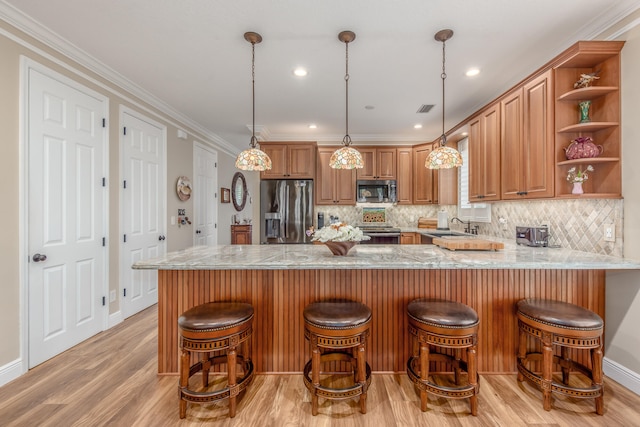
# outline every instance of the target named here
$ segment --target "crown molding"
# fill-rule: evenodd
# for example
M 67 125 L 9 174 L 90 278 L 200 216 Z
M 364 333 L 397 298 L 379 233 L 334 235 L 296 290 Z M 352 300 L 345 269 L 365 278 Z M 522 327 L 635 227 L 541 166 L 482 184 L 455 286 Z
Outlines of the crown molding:
M 13 27 L 59 53 L 65 58 L 87 69 L 98 76 L 108 81 L 113 87 L 105 84 L 73 67 L 73 65 L 62 61 L 58 58 L 52 56 L 15 33 L 0 32 L 17 43 L 97 85 L 113 94 L 118 96 L 150 114 L 179 128 L 188 127 L 194 131 L 200 133 L 203 138 L 209 140 L 207 143 L 233 157 L 237 155 L 240 150 L 213 132 L 137 85 L 116 71 L 87 53 L 3 0 L 0 0 L 0 18 Z M 131 97 L 137 98 L 152 108 L 143 105 Z M 160 115 L 152 109 L 160 110 L 165 116 Z

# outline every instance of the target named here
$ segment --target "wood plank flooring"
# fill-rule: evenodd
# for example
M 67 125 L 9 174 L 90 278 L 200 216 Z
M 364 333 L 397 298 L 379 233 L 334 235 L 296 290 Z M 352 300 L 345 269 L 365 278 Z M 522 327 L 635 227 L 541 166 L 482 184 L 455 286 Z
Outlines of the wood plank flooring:
M 237 416 L 233 419 L 227 418 L 226 402 L 206 406 L 190 405 L 185 421 L 178 418 L 177 376 L 157 376 L 157 310 L 154 306 L 33 369 L 14 381 L 0 388 L 0 426 L 279 426 L 583 426 L 640 426 L 640 397 L 606 377 L 605 416 L 595 416 L 593 401 L 555 397 L 553 411 L 545 412 L 542 408 L 541 393 L 527 385 L 518 383 L 514 375 L 482 375 L 478 418 L 469 415 L 467 402 L 430 397 L 428 412 L 422 413 L 419 408 L 419 396 L 405 374 L 374 374 L 368 398 L 368 414 L 361 414 L 355 401 L 329 402 L 320 399 L 320 415 L 311 417 L 310 397 L 299 374 L 257 375 L 244 396 L 239 400 Z

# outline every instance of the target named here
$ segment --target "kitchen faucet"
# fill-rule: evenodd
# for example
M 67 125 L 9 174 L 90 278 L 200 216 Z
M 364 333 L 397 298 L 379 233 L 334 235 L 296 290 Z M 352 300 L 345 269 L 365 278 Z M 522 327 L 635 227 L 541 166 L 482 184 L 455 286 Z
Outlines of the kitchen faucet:
M 452 223 L 457 220 L 460 223 L 464 225 L 465 225 L 464 232 L 467 233 L 471 233 L 472 231 L 471 227 L 471 223 L 470 221 L 464 222 L 466 221 L 463 221 L 457 217 L 453 217 L 451 220 Z M 476 235 L 477 233 L 477 228 L 476 230 Z

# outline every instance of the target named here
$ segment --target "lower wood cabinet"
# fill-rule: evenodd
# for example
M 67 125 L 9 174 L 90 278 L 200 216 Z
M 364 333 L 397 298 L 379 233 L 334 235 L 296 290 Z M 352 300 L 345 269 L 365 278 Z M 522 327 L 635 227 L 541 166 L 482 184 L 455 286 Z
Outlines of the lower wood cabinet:
M 420 239 L 420 235 L 418 233 L 410 232 L 402 232 L 400 238 L 400 243 L 403 244 L 419 244 L 421 243 Z
M 244 224 L 240 225 L 231 225 L 231 244 L 252 244 L 252 225 L 248 224 Z

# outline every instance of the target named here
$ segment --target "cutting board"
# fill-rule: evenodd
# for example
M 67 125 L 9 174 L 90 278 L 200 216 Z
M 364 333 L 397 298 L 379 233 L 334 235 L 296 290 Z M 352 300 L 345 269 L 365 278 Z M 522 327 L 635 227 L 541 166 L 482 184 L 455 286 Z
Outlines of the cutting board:
M 451 250 L 495 250 L 504 249 L 504 244 L 500 242 L 496 242 L 482 239 L 474 239 L 462 238 L 458 239 L 454 238 L 433 238 L 433 244 Z
M 418 228 L 436 228 L 437 226 L 437 218 L 430 218 L 420 217 L 418 221 Z

